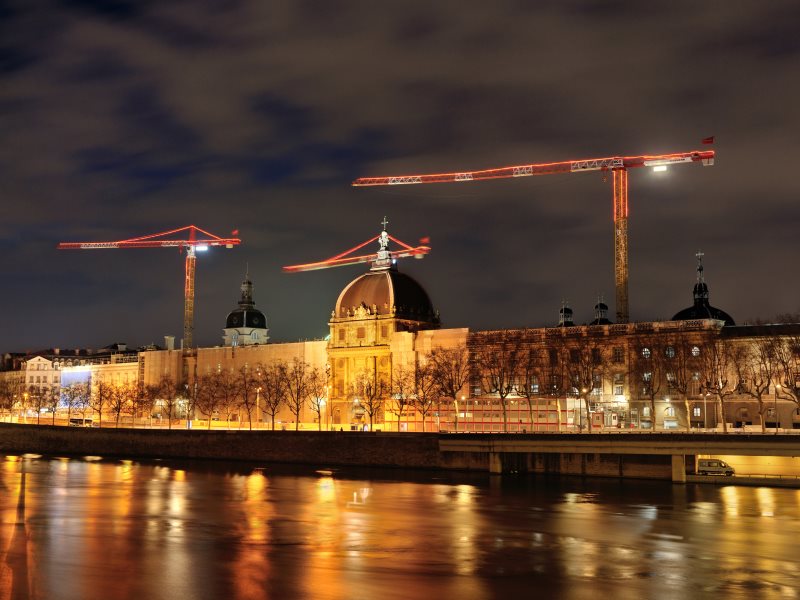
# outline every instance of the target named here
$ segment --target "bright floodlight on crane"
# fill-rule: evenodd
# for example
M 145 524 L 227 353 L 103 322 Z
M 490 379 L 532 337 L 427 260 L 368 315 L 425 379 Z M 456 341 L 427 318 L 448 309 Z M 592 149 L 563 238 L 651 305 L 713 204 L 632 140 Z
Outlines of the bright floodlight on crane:
M 589 171 L 612 172 L 615 261 L 616 318 L 618 323 L 627 323 L 629 318 L 628 278 L 628 169 L 651 166 L 655 168 L 665 168 L 669 165 L 699 163 L 707 167 L 714 164 L 715 152 L 711 150 L 694 151 L 655 155 L 623 156 L 510 166 L 483 170 L 433 174 L 371 177 L 358 178 L 351 184 L 355 187 L 455 182 L 463 182 Z M 705 145 L 714 142 L 713 137 L 702 140 Z
M 184 350 L 190 350 L 193 346 L 194 295 L 195 279 L 195 264 L 197 251 L 207 251 L 211 246 L 230 248 L 241 243 L 239 238 L 223 238 L 210 233 L 195 226 L 192 225 L 168 231 L 120 241 L 102 242 L 63 242 L 57 245 L 58 249 L 100 249 L 133 248 L 176 247 L 180 250 L 186 250 L 185 268 L 183 338 Z M 188 239 L 177 239 L 177 234 L 188 233 Z

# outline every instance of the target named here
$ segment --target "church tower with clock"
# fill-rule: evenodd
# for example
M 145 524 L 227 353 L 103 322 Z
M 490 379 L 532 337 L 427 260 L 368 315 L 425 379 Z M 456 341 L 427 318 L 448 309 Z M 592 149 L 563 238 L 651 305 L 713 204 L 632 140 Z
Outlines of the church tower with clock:
M 229 347 L 259 344 L 266 344 L 268 340 L 268 331 L 266 318 L 264 314 L 255 308 L 255 303 L 253 299 L 253 284 L 250 279 L 248 272 L 241 286 L 241 298 L 238 303 L 238 307 L 230 313 L 227 318 L 223 336 L 223 345 Z

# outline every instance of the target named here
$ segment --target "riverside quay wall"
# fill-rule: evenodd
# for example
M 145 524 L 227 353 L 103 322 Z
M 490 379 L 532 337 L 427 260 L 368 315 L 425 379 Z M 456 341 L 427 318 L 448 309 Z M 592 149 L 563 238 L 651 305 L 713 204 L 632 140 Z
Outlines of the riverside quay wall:
M 571 434 L 549 433 L 523 434 L 466 434 L 418 433 L 212 430 L 104 428 L 72 428 L 59 426 L 0 424 L 0 453 L 35 453 L 47 455 L 94 455 L 139 458 L 183 458 L 304 464 L 322 467 L 367 467 L 480 471 L 494 473 L 531 473 L 670 480 L 676 482 L 694 481 L 696 458 L 702 456 L 785 457 L 785 461 L 800 461 L 800 435 L 716 434 L 671 433 L 665 434 Z M 772 473 L 780 477 L 794 477 L 796 473 Z

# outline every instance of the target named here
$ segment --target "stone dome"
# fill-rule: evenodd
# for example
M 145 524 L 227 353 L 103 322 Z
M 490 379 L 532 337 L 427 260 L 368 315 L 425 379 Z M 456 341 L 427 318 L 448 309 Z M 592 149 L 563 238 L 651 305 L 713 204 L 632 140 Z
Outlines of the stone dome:
M 373 270 L 358 277 L 348 284 L 340 294 L 336 303 L 334 314 L 334 318 L 345 318 L 354 314 L 360 306 L 373 315 L 392 315 L 398 318 L 437 323 L 439 319 L 427 293 L 418 282 L 409 276 L 392 269 Z

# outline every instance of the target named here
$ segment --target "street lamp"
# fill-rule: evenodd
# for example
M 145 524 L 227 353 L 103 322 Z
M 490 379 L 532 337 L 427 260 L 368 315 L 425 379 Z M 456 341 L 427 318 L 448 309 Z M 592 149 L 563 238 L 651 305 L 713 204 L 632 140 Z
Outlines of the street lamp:
M 704 404 L 703 412 L 704 422 L 704 430 L 707 430 L 708 426 L 707 419 L 707 401 L 709 394 L 710 393 L 706 391 L 704 394 L 703 398 Z
M 781 384 L 776 384 L 775 387 L 774 401 L 775 409 L 775 433 L 777 436 L 778 430 L 778 422 L 779 424 L 778 415 L 778 396 L 782 387 Z

